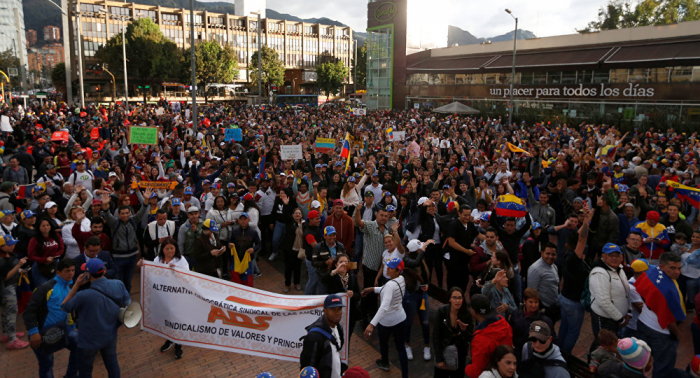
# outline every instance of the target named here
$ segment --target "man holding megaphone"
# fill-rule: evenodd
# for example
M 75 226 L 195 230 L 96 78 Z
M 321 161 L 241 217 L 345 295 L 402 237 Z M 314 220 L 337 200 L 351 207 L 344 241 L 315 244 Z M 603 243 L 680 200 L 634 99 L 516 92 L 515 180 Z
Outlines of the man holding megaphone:
M 64 300 L 61 307 L 65 311 L 69 313 L 75 312 L 78 316 L 78 345 L 81 357 L 79 372 L 79 377 L 91 377 L 92 373 L 94 360 L 98 352 L 102 355 L 103 361 L 110 377 L 120 377 L 120 370 L 117 358 L 117 332 L 120 325 L 120 308 L 127 306 L 131 303 L 131 298 L 123 283 L 118 280 L 112 280 L 105 278 L 106 269 L 103 262 L 99 258 L 94 258 L 83 264 L 82 268 L 85 272 L 77 278 L 71 290 Z M 90 289 L 78 292 L 79 287 L 87 283 L 91 282 Z

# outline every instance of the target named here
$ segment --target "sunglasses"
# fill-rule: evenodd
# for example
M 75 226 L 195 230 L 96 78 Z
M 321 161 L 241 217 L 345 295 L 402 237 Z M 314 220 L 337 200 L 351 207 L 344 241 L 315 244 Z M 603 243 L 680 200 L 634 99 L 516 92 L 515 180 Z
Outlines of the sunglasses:
M 534 343 L 545 344 L 548 342 L 546 341 L 542 341 L 534 337 L 530 337 L 528 340 L 534 344 Z

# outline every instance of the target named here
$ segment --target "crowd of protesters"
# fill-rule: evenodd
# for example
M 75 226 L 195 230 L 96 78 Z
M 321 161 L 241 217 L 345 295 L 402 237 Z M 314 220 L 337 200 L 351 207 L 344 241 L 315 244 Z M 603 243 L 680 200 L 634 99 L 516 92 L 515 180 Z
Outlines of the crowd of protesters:
M 2 107 L 14 131 L 1 133 L 0 270 L 2 277 L 2 328 L 7 350 L 31 347 L 37 356 L 40 377 L 52 377 L 54 350 L 44 342 L 46 334 L 60 328 L 71 356 L 66 377 L 90 376 L 95 355 L 100 351 L 111 376 L 119 376 L 116 348 L 118 322 L 112 313 L 129 302 L 133 278 L 142 259 L 250 286 L 262 277 L 259 261 L 281 259 L 284 266 L 284 294 L 326 295 L 326 313 L 307 329 L 300 367 L 320 377 L 340 377 L 346 370 L 337 353 L 358 326 L 365 338 L 379 337 L 381 354 L 375 366 L 389 371 L 389 339 L 393 336 L 404 378 L 416 347 L 438 377 L 569 377 L 585 314 L 589 311 L 594 339 L 587 360 L 590 376 L 700 377 L 700 356 L 695 357 L 685 371 L 675 370 L 679 339 L 693 337 L 694 354 L 700 355 L 700 319 L 695 315 L 688 334 L 680 326 L 700 299 L 700 231 L 697 226 L 700 176 L 700 140 L 697 133 L 681 133 L 670 129 L 623 132 L 608 125 L 568 124 L 558 121 L 509 125 L 498 118 L 435 114 L 426 110 L 372 111 L 359 117 L 342 104 L 319 107 L 288 107 L 209 104 L 198 107 L 198 124 L 191 123 L 189 106 L 160 101 L 156 104 L 76 107 L 55 104 Z M 156 144 L 130 144 L 131 126 L 158 128 Z M 284 158 L 280 146 L 301 145 L 302 156 Z M 316 138 L 336 139 L 335 149 L 318 150 L 315 145 Z M 15 327 L 17 315 L 23 312 L 29 343 Z M 175 346 L 175 359 L 183 358 L 183 347 L 167 339 L 160 352 Z M 411 340 L 411 328 L 417 316 L 423 340 Z M 429 292 L 446 302 L 431 313 Z M 350 330 L 343 330 L 338 323 L 343 310 L 350 319 Z M 241 128 L 241 137 L 229 141 L 225 129 Z M 349 295 L 347 307 L 338 301 L 340 292 Z M 364 376 L 352 367 L 345 376 Z

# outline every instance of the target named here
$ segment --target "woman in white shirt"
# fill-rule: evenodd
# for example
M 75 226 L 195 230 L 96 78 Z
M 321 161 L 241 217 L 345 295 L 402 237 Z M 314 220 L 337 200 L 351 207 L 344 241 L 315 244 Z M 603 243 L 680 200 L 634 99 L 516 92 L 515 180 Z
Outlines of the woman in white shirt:
M 168 238 L 161 243 L 160 252 L 153 262 L 157 264 L 168 266 L 171 268 L 179 268 L 186 271 L 189 271 L 189 265 L 187 261 L 181 254 L 179 250 L 177 241 L 172 238 Z M 174 345 L 175 347 L 175 353 L 176 359 L 182 358 L 183 354 L 182 347 L 180 344 L 176 344 L 167 339 L 159 351 L 164 352 L 168 350 Z M 143 258 L 137 264 L 138 267 L 142 267 L 143 263 Z
M 350 176 L 341 191 L 341 199 L 348 214 L 353 214 L 355 207 L 359 205 L 362 199 L 361 194 L 361 190 L 367 180 L 368 175 L 366 173 L 358 183 L 355 177 Z
M 399 355 L 402 373 L 403 378 L 408 378 L 408 362 L 405 344 L 405 327 L 404 323 L 406 316 L 402 304 L 406 286 L 404 278 L 401 274 L 404 268 L 404 263 L 402 259 L 395 258 L 386 263 L 388 273 L 390 280 L 382 287 L 364 288 L 361 294 L 364 297 L 372 292 L 380 295 L 381 301 L 380 307 L 376 314 L 367 327 L 364 333 L 366 339 L 372 335 L 375 327 L 377 327 L 379 332 L 381 359 L 376 360 L 377 367 L 383 370 L 390 370 L 390 364 L 388 358 L 388 341 L 390 336 L 393 335 L 396 347 Z

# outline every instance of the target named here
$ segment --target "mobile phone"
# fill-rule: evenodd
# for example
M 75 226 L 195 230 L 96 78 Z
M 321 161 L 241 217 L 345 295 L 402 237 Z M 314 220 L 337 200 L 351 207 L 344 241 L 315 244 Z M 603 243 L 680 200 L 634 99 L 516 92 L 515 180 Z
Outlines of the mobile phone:
M 356 270 L 357 268 L 357 262 L 349 262 L 346 264 L 346 268 L 349 270 Z

